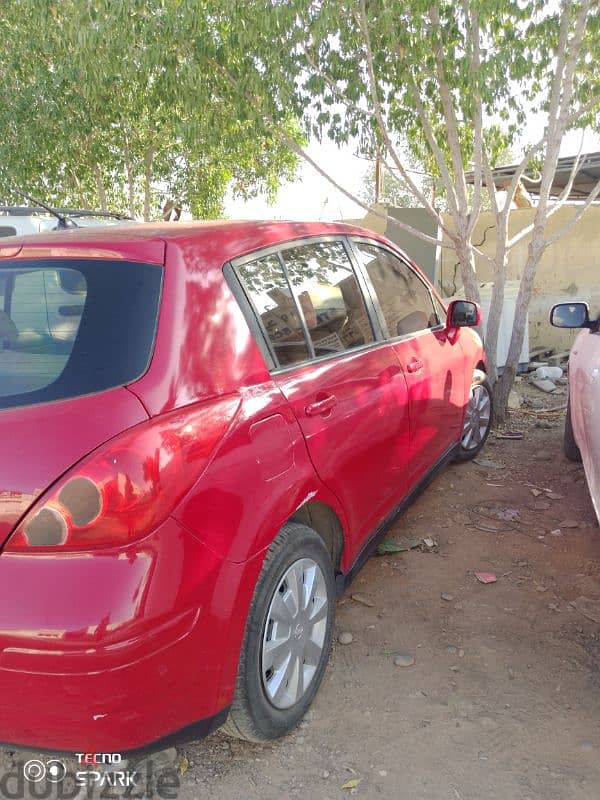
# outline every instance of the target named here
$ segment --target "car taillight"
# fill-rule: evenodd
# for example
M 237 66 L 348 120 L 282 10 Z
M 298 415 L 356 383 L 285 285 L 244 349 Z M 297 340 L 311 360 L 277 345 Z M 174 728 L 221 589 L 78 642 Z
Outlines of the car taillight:
M 8 540 L 4 550 L 15 552 L 44 552 L 120 546 L 145 536 L 164 521 L 201 475 L 216 445 L 226 432 L 239 405 L 239 398 L 229 397 L 168 414 L 141 424 L 114 438 L 77 464 L 32 507 Z

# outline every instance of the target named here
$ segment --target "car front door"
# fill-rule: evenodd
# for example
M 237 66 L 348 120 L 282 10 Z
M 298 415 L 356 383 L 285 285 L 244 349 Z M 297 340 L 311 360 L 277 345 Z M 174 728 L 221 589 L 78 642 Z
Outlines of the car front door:
M 375 298 L 382 323 L 393 346 L 406 377 L 409 396 L 411 453 L 409 479 L 411 486 L 417 483 L 451 446 L 459 440 L 464 410 L 465 385 L 463 353 L 456 337 L 448 336 L 444 321 L 434 305 L 430 288 L 414 268 L 385 246 L 354 238 L 352 244 L 363 267 Z
M 291 405 L 302 430 L 312 462 L 319 477 L 336 495 L 346 511 L 350 544 L 355 555 L 367 537 L 394 507 L 406 492 L 409 449 L 408 389 L 393 346 L 377 339 L 377 326 L 372 309 L 365 301 L 363 277 L 357 277 L 343 239 L 309 240 L 282 248 L 261 258 L 248 260 L 235 266 L 264 331 L 276 364 L 273 378 Z

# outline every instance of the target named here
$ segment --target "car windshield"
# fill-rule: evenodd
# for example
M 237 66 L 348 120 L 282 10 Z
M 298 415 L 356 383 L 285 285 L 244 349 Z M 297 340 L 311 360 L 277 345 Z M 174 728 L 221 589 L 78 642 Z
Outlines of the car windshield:
M 3 262 L 0 268 L 0 409 L 75 397 L 130 383 L 146 371 L 152 351 L 161 290 L 162 268 L 156 265 L 122 262 L 71 259 L 58 261 L 54 259 L 23 262 Z

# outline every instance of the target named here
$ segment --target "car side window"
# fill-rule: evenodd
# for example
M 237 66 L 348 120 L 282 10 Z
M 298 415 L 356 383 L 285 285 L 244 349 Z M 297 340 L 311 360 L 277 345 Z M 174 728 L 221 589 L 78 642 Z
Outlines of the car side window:
M 354 245 L 366 270 L 380 305 L 387 326 L 389 337 L 396 337 L 416 333 L 438 325 L 438 318 L 432 302 L 430 291 L 418 275 L 400 259 L 384 248 L 354 240 Z
M 238 271 L 243 281 L 245 289 L 260 319 L 270 341 L 279 366 L 287 366 L 306 361 L 311 357 L 301 320 L 281 263 L 276 253 L 263 257 L 239 267 Z
M 282 255 L 293 291 L 298 300 L 314 350 L 315 356 L 319 357 L 349 350 L 375 341 L 364 298 L 349 257 L 343 243 L 327 241 L 305 244 L 282 250 Z

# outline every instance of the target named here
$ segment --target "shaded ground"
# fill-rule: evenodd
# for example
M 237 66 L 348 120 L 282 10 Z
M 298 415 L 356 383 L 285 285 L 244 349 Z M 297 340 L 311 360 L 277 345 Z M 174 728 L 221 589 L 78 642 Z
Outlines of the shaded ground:
M 439 544 L 439 551 L 373 557 L 339 604 L 336 631 L 350 631 L 355 639 L 349 646 L 335 645 L 327 674 L 309 717 L 294 734 L 268 747 L 229 741 L 220 733 L 180 750 L 190 765 L 181 779 L 180 798 L 222 800 L 299 798 L 384 797 L 441 800 L 479 800 L 483 797 L 517 800 L 587 800 L 600 794 L 600 625 L 570 604 L 582 596 L 593 602 L 600 599 L 600 536 L 581 470 L 564 460 L 561 447 L 562 417 L 522 413 L 512 418 L 510 426 L 524 432 L 524 439 L 513 441 L 492 437 L 478 463 L 450 466 L 405 515 L 391 535 L 433 536 Z M 416 663 L 407 669 L 393 665 L 398 651 L 413 654 Z M 473 575 L 478 569 L 496 573 L 498 583 L 483 586 Z M 350 598 L 356 593 L 374 604 L 372 608 Z M 340 788 L 352 779 L 360 781 L 355 789 Z M 549 428 L 535 427 L 539 418 L 549 420 Z M 589 603 L 586 613 L 596 616 L 596 607 Z

